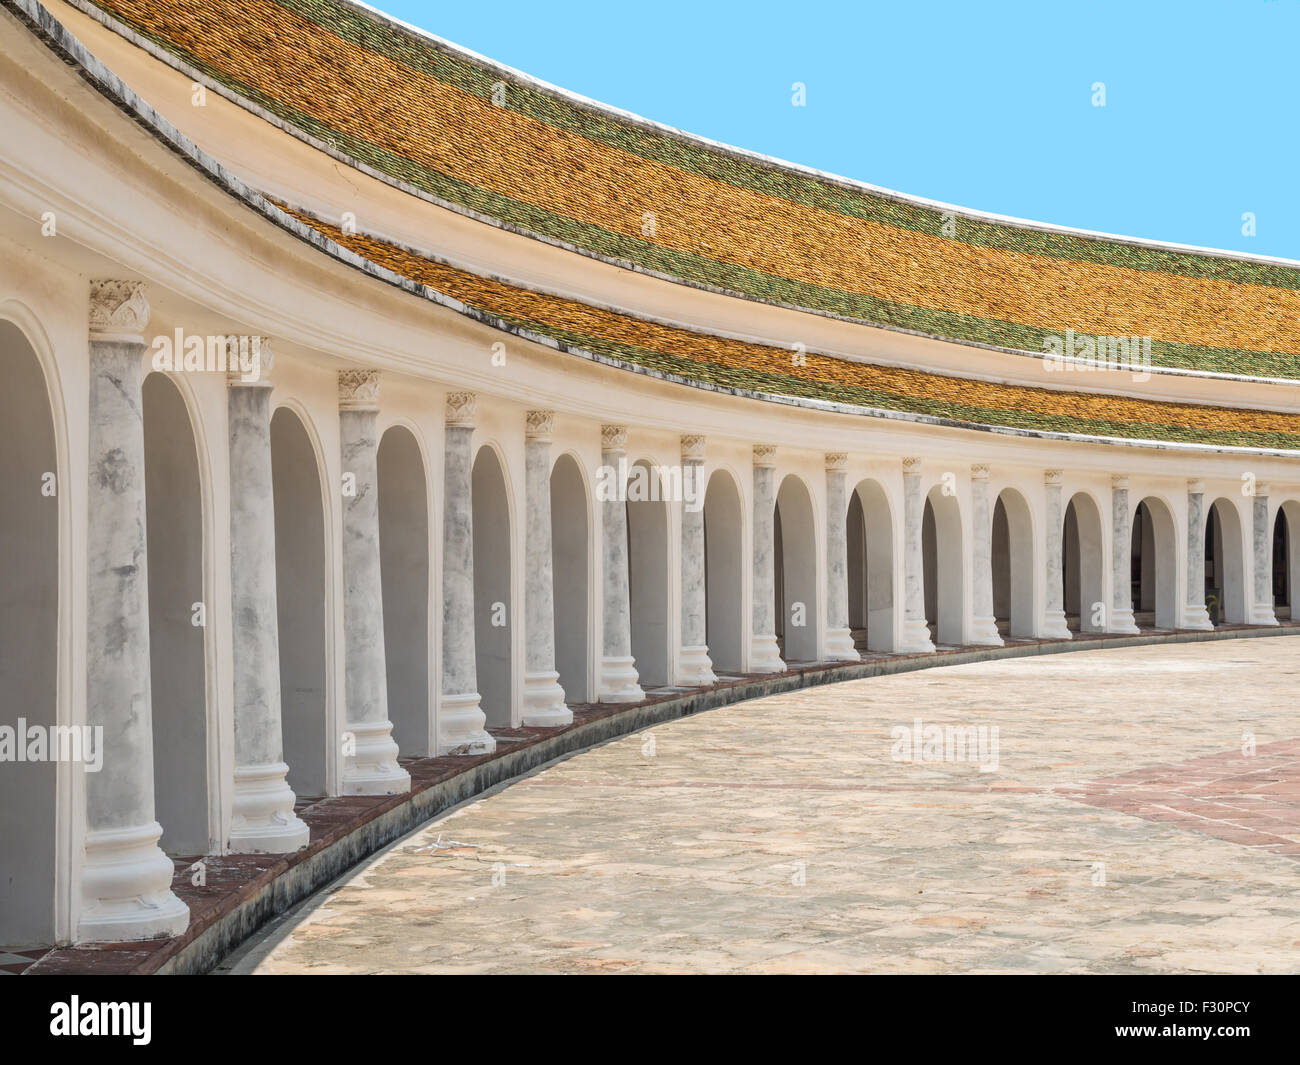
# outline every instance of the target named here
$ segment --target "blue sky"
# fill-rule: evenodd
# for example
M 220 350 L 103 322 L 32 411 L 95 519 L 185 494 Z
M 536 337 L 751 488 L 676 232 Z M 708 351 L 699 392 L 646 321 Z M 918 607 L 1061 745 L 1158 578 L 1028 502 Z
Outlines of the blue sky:
M 720 2 L 657 0 L 653 3 L 487 0 L 449 4 L 417 0 L 369 0 L 390 14 L 554 84 L 699 135 L 896 190 L 972 208 L 1079 228 L 1300 259 L 1299 146 L 1300 0 L 988 2 Z M 806 107 L 791 106 L 792 84 L 806 85 Z M 1255 236 L 1242 235 L 1245 212 L 1255 214 Z M 1105 84 L 1105 107 L 1093 106 L 1095 82 Z

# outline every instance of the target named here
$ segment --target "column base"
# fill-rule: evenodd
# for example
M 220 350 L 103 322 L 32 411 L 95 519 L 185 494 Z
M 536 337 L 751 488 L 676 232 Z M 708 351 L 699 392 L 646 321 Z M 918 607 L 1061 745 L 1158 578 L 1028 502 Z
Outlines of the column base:
M 558 673 L 554 671 L 533 673 L 526 673 L 524 678 L 522 726 L 531 727 L 561 727 L 572 723 L 574 716 L 564 700 L 565 694 L 558 682 Z
M 189 926 L 189 908 L 170 890 L 176 867 L 157 845 L 163 831 L 158 823 L 151 823 L 125 828 L 89 831 L 86 839 L 85 860 L 81 875 L 83 903 L 76 938 L 78 943 L 143 941 L 180 935 Z
M 602 659 L 600 673 L 600 686 L 598 702 L 607 703 L 622 703 L 639 702 L 645 700 L 645 694 L 639 683 L 639 676 L 634 664 L 634 658 L 627 656 L 607 656 Z
M 1064 612 L 1060 610 L 1049 610 L 1045 615 L 1042 634 L 1042 638 L 1049 639 L 1060 639 L 1067 640 L 1072 639 L 1073 635 L 1068 626 Z
M 1279 623 L 1273 607 L 1269 605 L 1258 604 L 1252 607 L 1249 618 L 1249 624 L 1256 626 L 1276 627 Z
M 1132 608 L 1112 608 L 1110 623 L 1105 631 L 1116 634 L 1136 634 L 1140 631 L 1136 624 Z
M 441 696 L 438 709 L 437 756 L 469 756 L 495 753 L 496 741 L 485 729 L 486 717 L 480 708 L 481 696 L 476 692 Z
M 349 723 L 345 728 L 354 735 L 355 752 L 346 756 L 342 776 L 341 795 L 373 795 L 398 794 L 410 791 L 410 775 L 397 763 L 398 747 L 391 737 L 392 725 L 386 721 Z
M 227 845 L 231 853 L 291 853 L 308 845 L 310 828 L 294 813 L 295 794 L 285 781 L 289 766 L 281 762 L 235 768 L 232 806 L 233 822 Z
M 680 648 L 676 684 L 684 686 L 710 686 L 717 683 L 717 677 L 713 669 L 707 646 L 684 646 Z
M 1205 605 L 1192 603 L 1185 606 L 1183 628 L 1200 631 L 1209 631 L 1214 628 Z
M 776 637 L 772 635 L 754 635 L 751 642 L 750 659 L 748 671 L 756 673 L 768 673 L 785 672 L 786 664 L 781 658 Z
M 930 637 L 928 626 L 923 619 L 905 619 L 903 626 L 902 638 L 899 642 L 899 653 L 909 654 L 934 652 L 936 648 Z
M 982 646 L 1003 646 L 1004 642 L 1000 634 L 994 617 L 977 617 L 972 617 L 971 630 L 969 640 L 971 644 Z
M 830 661 L 847 661 L 856 662 L 860 661 L 861 657 L 855 646 L 852 632 L 847 628 L 829 630 L 827 634 L 825 660 Z

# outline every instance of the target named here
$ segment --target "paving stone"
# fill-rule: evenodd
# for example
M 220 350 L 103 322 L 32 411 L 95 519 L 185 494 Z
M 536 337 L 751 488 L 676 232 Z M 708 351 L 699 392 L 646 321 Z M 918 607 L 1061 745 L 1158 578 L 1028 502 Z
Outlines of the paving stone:
M 348 876 L 311 915 L 281 926 L 236 968 L 261 972 L 1130 972 L 1288 972 L 1300 967 L 1300 747 L 1289 666 L 1300 652 L 1300 637 L 1234 643 L 1161 646 L 983 663 L 815 688 L 757 700 L 655 727 L 655 756 L 642 755 L 642 735 L 629 736 L 576 756 L 438 819 Z M 999 727 L 996 773 L 965 762 L 902 762 L 892 759 L 892 729 L 924 724 Z M 1255 737 L 1255 755 L 1243 754 L 1244 734 Z

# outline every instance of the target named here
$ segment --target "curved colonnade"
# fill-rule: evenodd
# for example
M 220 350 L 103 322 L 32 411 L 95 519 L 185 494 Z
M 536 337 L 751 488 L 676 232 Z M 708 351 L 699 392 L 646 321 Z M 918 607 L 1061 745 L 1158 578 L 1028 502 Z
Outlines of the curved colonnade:
M 2 223 L 0 486 L 0 685 L 9 725 L 97 731 L 101 761 L 11 757 L 2 768 L 3 944 L 137 940 L 183 932 L 189 913 L 170 889 L 175 857 L 297 850 L 308 838 L 294 805 L 313 796 L 399 794 L 411 787 L 405 758 L 491 753 L 495 730 L 568 725 L 574 704 L 639 702 L 654 692 L 815 663 L 1090 633 L 1278 625 L 1300 593 L 1300 475 L 1295 464 L 1292 383 L 1209 368 L 1044 381 L 1042 361 L 955 335 L 906 333 L 681 283 L 416 198 L 353 160 L 354 199 L 332 200 L 341 171 L 251 105 L 219 98 L 216 72 L 193 80 L 214 90 L 209 104 L 194 106 L 187 66 L 164 62 L 120 6 L 5 0 L 0 107 L 12 153 Z M 968 356 L 978 367 L 941 387 L 1019 389 L 1024 401 L 1128 406 L 1117 416 L 1178 431 L 1122 434 L 892 407 L 796 386 L 771 392 L 747 379 L 637 360 L 554 319 L 550 333 L 455 295 L 465 281 L 514 283 L 515 297 L 579 303 L 592 321 L 627 304 L 618 326 L 771 349 L 801 372 L 841 341 L 836 366 L 901 373 L 920 390 L 934 384 L 915 364 Z M 445 293 L 426 279 L 453 260 L 412 250 L 427 243 L 460 256 Z

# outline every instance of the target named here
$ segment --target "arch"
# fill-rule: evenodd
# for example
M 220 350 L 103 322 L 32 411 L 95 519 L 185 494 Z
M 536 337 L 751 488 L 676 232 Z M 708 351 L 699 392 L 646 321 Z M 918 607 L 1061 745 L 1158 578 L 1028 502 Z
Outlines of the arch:
M 1280 505 L 1275 516 L 1273 532 L 1273 590 L 1275 613 L 1279 620 L 1295 620 L 1300 615 L 1297 611 L 1297 600 L 1300 595 L 1300 502 L 1289 500 Z
M 48 729 L 59 724 L 58 703 L 60 560 L 59 484 L 54 414 L 45 374 L 33 345 L 17 324 L 0 320 L 0 364 L 5 384 L 0 391 L 0 498 L 6 502 L 0 508 L 0 724 L 16 729 L 21 717 L 28 727 Z M 6 761 L 0 774 L 0 945 L 22 948 L 52 945 L 57 938 L 55 903 L 57 866 L 58 766 L 54 761 Z
M 433 753 L 429 658 L 430 641 L 429 600 L 430 595 L 429 520 L 427 470 L 419 440 L 409 428 L 396 423 L 382 434 L 377 452 L 378 513 L 385 655 L 389 718 L 393 726 L 393 737 L 404 755 L 425 756 Z
M 509 494 L 503 461 L 494 446 L 485 443 L 477 451 L 472 472 L 473 565 L 475 610 L 475 647 L 478 691 L 488 727 L 512 728 L 514 702 L 512 568 L 512 527 Z
M 728 469 L 716 469 L 710 475 L 705 492 L 704 511 L 706 609 L 706 640 L 715 671 L 738 673 L 742 670 L 744 631 L 743 602 L 743 505 L 738 481 Z
M 1073 632 L 1105 632 L 1106 603 L 1104 591 L 1104 546 L 1101 510 L 1096 501 L 1088 492 L 1079 491 L 1071 497 L 1066 507 L 1063 524 L 1062 555 L 1064 600 L 1067 625 Z
M 590 498 L 580 462 L 569 452 L 557 458 L 550 475 L 553 599 L 556 669 L 568 704 L 593 702 L 590 665 L 593 660 L 590 639 L 590 539 L 591 533 Z
M 775 540 L 774 565 L 776 600 L 776 634 L 782 658 L 788 663 L 816 661 L 819 655 L 817 623 L 820 609 L 817 576 L 817 535 L 811 494 L 802 479 L 790 473 L 782 480 L 777 494 L 774 521 Z
M 922 524 L 923 579 L 926 618 L 931 631 L 931 637 L 937 645 L 957 646 L 965 640 L 965 615 L 966 611 L 963 560 L 964 542 L 960 508 L 956 495 L 944 495 L 941 485 L 935 485 L 927 495 Z
M 1207 603 L 1214 597 L 1214 608 L 1211 615 L 1216 624 L 1245 624 L 1248 618 L 1246 589 L 1244 541 L 1241 512 L 1229 499 L 1220 497 L 1212 503 L 1206 516 L 1205 545 L 1205 592 Z
M 629 594 L 632 652 L 642 688 L 648 689 L 671 684 L 669 664 L 671 660 L 669 606 L 669 516 L 665 487 L 658 468 L 642 458 L 630 466 L 626 505 L 628 538 Z
M 1171 508 L 1161 498 L 1149 496 L 1140 501 L 1133 514 L 1131 583 L 1134 616 L 1139 628 L 1175 629 L 1178 620 L 1176 564 L 1178 556 L 1176 531 Z
M 1016 638 L 1028 638 L 1038 635 L 1039 625 L 1034 599 L 1034 586 L 1037 567 L 1032 513 L 1023 495 L 1015 489 L 1007 487 L 999 493 L 993 505 L 991 539 L 991 558 L 994 616 L 1001 635 Z
M 891 651 L 896 647 L 894 577 L 893 517 L 887 494 L 878 480 L 864 479 L 850 495 L 846 525 L 848 549 L 847 567 L 849 623 L 856 650 Z
M 288 407 L 279 407 L 271 418 L 271 441 L 275 531 L 276 579 L 283 747 L 290 785 L 300 798 L 327 794 L 330 737 L 328 702 L 328 667 L 329 625 L 326 604 L 327 545 L 323 481 L 318 452 L 303 416 Z
M 211 849 L 209 781 L 205 627 L 194 623 L 196 609 L 206 611 L 203 572 L 204 531 L 197 443 L 187 407 L 175 381 L 163 373 L 148 373 L 142 386 L 142 413 L 145 459 L 146 527 L 155 812 L 163 831 L 161 847 L 174 855 L 203 855 Z

